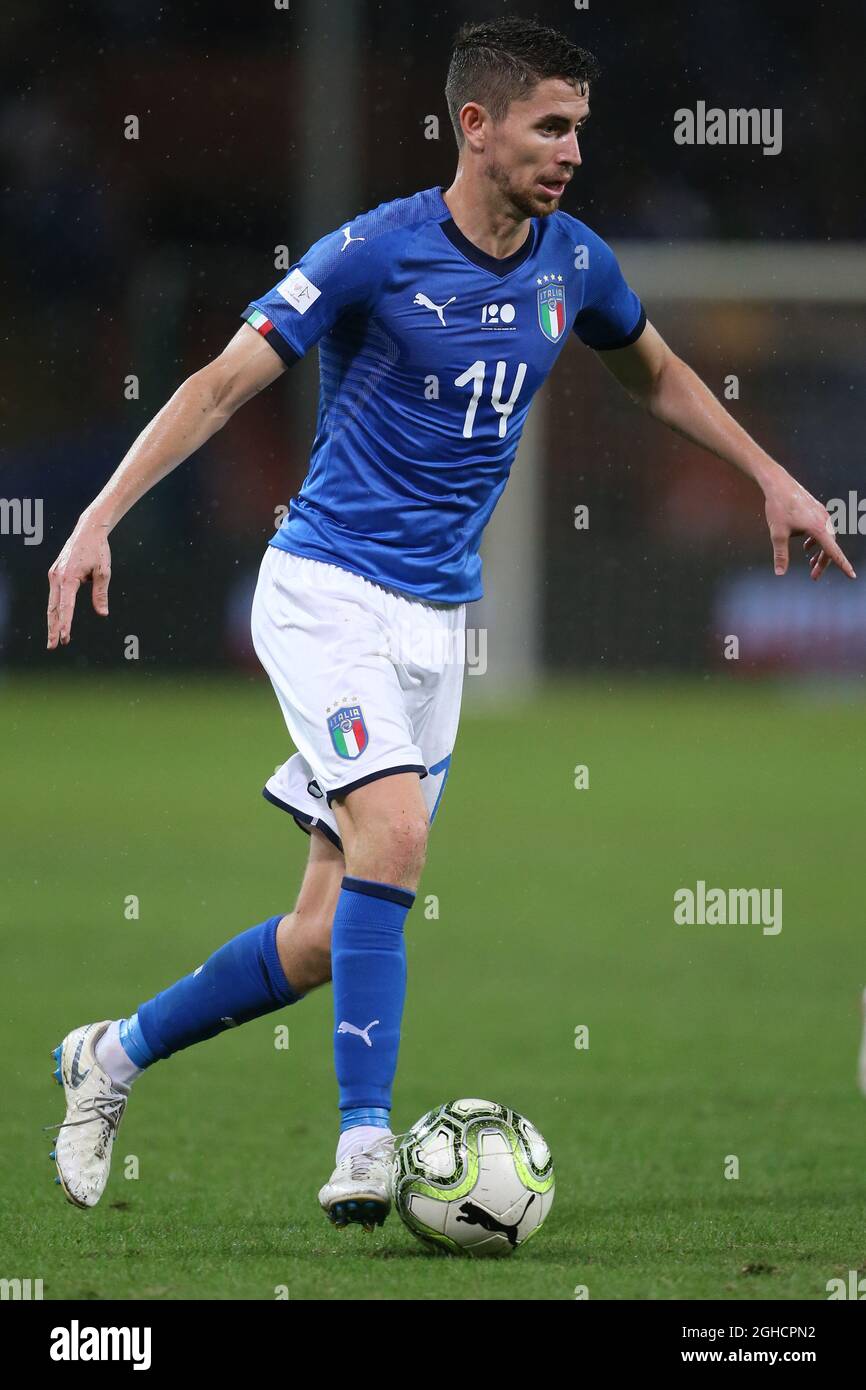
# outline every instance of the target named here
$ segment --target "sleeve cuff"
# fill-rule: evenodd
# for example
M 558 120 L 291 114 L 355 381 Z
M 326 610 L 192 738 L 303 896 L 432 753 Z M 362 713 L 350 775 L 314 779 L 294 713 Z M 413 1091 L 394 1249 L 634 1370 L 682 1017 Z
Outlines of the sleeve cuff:
M 628 346 L 635 342 L 642 334 L 646 325 L 647 317 L 643 305 L 641 305 L 639 317 L 632 331 L 625 337 L 614 342 L 607 342 L 603 344 L 586 343 L 595 351 L 607 351 L 620 349 Z
M 254 304 L 250 304 L 239 316 L 263 337 L 288 366 L 292 366 L 301 359 L 301 355 L 295 351 L 263 311 Z

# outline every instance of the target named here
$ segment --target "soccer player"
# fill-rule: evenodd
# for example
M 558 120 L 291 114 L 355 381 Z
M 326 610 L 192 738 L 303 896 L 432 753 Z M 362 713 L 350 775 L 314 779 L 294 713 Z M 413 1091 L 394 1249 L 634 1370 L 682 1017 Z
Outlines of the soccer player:
M 787 571 L 789 537 L 804 534 L 815 580 L 832 561 L 853 579 L 824 507 L 761 449 L 655 330 L 604 240 L 559 205 L 581 162 L 579 145 L 598 68 L 592 55 L 538 22 L 509 18 L 462 27 L 455 42 L 445 89 L 459 153 L 455 179 L 354 215 L 316 242 L 274 287 L 243 310 L 243 324 L 219 356 L 187 379 L 135 442 L 100 494 L 84 512 L 49 573 L 48 648 L 68 644 L 77 589 L 90 579 L 95 612 L 108 613 L 109 534 L 135 502 L 317 343 L 321 397 L 309 472 L 262 561 L 252 612 L 252 634 L 297 751 L 267 783 L 263 794 L 310 835 L 309 860 L 295 908 L 239 933 L 195 970 L 124 1017 L 75 1028 L 55 1052 L 67 1107 L 54 1152 L 59 1182 L 73 1204 L 93 1207 L 105 1189 L 113 1141 L 134 1080 L 160 1060 L 233 1026 L 293 1004 L 330 979 L 333 985 L 335 1062 L 341 1120 L 334 1171 L 318 1198 L 334 1224 L 380 1225 L 390 1208 L 393 1143 L 390 1114 L 406 985 L 404 926 L 419 884 L 430 827 L 441 804 L 457 729 L 462 687 L 465 605 L 482 595 L 478 545 L 506 482 L 530 405 L 572 332 L 602 360 L 631 397 L 658 419 L 751 477 L 764 494 L 776 574 Z

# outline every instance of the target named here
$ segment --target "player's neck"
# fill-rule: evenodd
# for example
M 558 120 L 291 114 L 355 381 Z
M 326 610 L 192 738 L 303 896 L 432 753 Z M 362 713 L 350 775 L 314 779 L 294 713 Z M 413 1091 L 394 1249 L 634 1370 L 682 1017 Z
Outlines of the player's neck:
M 443 198 L 460 232 L 479 249 L 498 259 L 505 259 L 520 250 L 531 231 L 530 220 L 504 207 L 495 186 L 471 181 L 459 167 L 455 178 L 450 187 L 444 191 Z

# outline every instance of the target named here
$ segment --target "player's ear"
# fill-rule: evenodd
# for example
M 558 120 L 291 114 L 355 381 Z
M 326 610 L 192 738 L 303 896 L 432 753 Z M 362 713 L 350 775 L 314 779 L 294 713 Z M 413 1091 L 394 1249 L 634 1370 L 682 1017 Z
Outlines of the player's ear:
M 461 108 L 460 119 L 464 137 L 464 150 L 467 144 L 475 152 L 479 152 L 483 148 L 486 127 L 490 120 L 489 114 L 480 103 L 468 102 Z

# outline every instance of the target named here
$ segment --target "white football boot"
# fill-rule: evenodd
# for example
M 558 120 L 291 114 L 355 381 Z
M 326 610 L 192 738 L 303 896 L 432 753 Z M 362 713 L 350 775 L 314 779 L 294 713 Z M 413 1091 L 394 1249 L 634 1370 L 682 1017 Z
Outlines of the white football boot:
M 61 1124 L 45 1128 L 58 1130 L 55 1148 L 50 1155 L 55 1161 L 58 1175 L 55 1181 L 60 1184 L 69 1202 L 80 1208 L 89 1208 L 98 1204 L 107 1183 L 114 1140 L 128 1100 L 129 1088 L 113 1082 L 96 1060 L 95 1047 L 111 1021 L 102 1021 L 74 1029 L 51 1054 L 58 1064 L 54 1074 L 55 1080 L 65 1089 L 66 1115 Z
M 321 1207 L 334 1225 L 341 1228 L 353 1223 L 361 1224 L 367 1233 L 383 1224 L 391 1208 L 393 1185 L 393 1164 L 396 1139 L 400 1137 L 388 1132 L 379 1140 L 374 1140 L 366 1151 L 350 1153 L 338 1162 L 330 1179 L 321 1189 L 318 1195 Z

